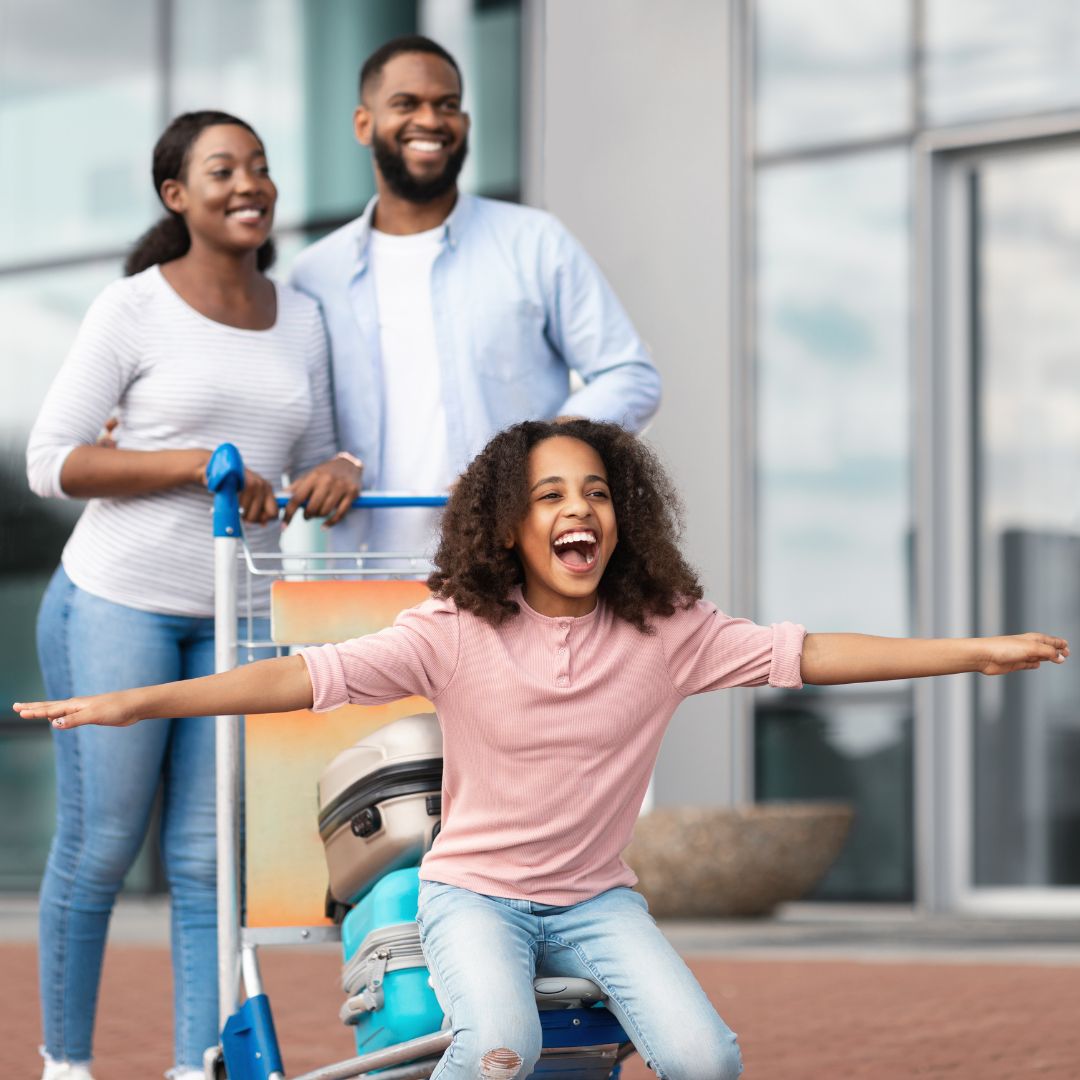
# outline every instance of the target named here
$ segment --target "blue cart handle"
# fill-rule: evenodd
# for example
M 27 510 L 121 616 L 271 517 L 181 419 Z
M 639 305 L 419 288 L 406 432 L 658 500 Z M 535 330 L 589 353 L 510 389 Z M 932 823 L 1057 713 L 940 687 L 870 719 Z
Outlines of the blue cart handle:
M 441 507 L 446 505 L 449 496 L 442 494 L 412 494 L 376 491 L 372 490 L 363 493 L 351 503 L 351 508 L 425 507 Z M 280 508 L 288 504 L 290 496 L 285 495 L 277 495 L 276 499 Z
M 215 450 L 207 467 L 207 487 L 214 495 L 213 536 L 238 537 L 241 533 L 238 496 L 244 485 L 244 465 L 238 449 L 232 443 L 224 443 Z M 410 494 L 368 491 L 352 502 L 352 508 L 442 507 L 447 503 L 448 496 L 444 494 Z M 284 507 L 290 499 L 285 495 L 277 495 L 276 500 L 280 507 Z
M 232 443 L 223 443 L 214 451 L 206 468 L 207 488 L 214 494 L 213 509 L 213 536 L 218 537 L 240 537 L 241 530 L 238 495 L 244 486 L 244 465 L 239 451 Z

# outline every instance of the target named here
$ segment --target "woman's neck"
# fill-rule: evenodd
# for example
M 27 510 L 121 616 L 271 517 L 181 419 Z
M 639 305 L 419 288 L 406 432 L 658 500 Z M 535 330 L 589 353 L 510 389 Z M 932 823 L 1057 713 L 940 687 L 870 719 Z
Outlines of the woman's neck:
M 194 241 L 187 254 L 160 267 L 166 280 L 184 301 L 201 314 L 215 321 L 241 329 L 262 330 L 271 328 L 276 321 L 276 293 L 272 284 L 257 268 L 257 253 L 253 251 L 237 254 L 210 249 Z

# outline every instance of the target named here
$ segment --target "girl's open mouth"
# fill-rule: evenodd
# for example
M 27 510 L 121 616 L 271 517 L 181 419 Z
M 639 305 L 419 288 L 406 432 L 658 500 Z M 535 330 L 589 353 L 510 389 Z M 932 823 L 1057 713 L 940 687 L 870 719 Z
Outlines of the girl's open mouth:
M 553 549 L 560 562 L 568 569 L 577 572 L 586 572 L 595 565 L 598 555 L 598 545 L 595 533 L 591 530 L 578 530 L 562 534 L 553 542 Z

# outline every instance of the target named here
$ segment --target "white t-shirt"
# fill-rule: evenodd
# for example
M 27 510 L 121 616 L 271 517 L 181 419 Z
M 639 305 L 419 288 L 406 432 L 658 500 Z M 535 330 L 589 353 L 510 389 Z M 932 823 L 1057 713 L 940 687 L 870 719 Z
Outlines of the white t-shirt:
M 445 226 L 403 237 L 372 230 L 369 251 L 377 302 L 383 396 L 384 438 L 382 487 L 386 490 L 428 493 L 445 491 L 451 480 L 445 410 L 431 296 L 431 269 L 441 249 Z M 431 553 L 437 532 L 439 511 L 420 508 L 373 510 L 363 540 L 368 551 Z
M 77 446 L 93 443 L 109 415 L 118 415 L 117 443 L 122 450 L 212 449 L 227 440 L 238 446 L 246 466 L 277 487 L 284 472 L 295 477 L 335 453 L 326 335 L 316 302 L 289 286 L 277 283 L 277 318 L 273 327 L 260 331 L 235 328 L 208 319 L 186 304 L 156 267 L 110 284 L 90 307 L 76 339 L 43 404 L 30 436 L 27 454 L 29 486 L 42 497 L 66 497 L 59 480 L 65 458 Z M 195 481 L 182 487 L 136 496 L 91 498 L 64 550 L 62 562 L 73 583 L 89 593 L 139 610 L 189 616 L 214 615 L 212 495 Z M 250 548 L 265 553 L 278 550 L 279 523 L 244 527 Z M 266 579 L 255 581 L 258 608 L 265 605 Z

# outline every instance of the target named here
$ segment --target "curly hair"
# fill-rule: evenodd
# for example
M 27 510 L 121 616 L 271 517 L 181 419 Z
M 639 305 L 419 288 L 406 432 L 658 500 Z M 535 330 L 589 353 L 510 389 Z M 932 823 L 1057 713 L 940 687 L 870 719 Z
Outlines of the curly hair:
M 510 598 L 514 586 L 524 582 L 523 568 L 515 550 L 504 547 L 504 538 L 515 530 L 528 512 L 528 456 L 534 445 L 553 437 L 571 437 L 592 446 L 605 465 L 618 527 L 618 542 L 600 581 L 598 593 L 614 612 L 644 633 L 652 632 L 648 620 L 652 615 L 667 616 L 701 598 L 703 592 L 696 573 L 677 547 L 682 530 L 682 509 L 679 497 L 655 454 L 642 442 L 618 425 L 579 419 L 555 422 L 535 421 L 522 422 L 496 435 L 469 465 L 452 492 L 442 520 L 441 537 L 428 584 L 435 595 L 453 599 L 457 605 L 497 626 L 518 613 L 519 605 Z

